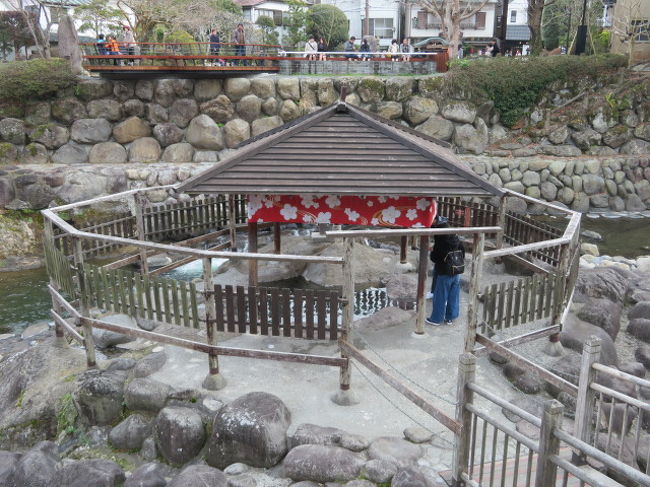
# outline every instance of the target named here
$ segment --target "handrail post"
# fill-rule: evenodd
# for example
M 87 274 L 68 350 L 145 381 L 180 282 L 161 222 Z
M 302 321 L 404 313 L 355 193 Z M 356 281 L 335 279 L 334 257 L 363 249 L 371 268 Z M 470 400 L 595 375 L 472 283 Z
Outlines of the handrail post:
M 497 224 L 501 229 L 496 236 L 496 248 L 500 250 L 503 246 L 505 230 L 506 218 L 506 210 L 507 196 L 503 195 L 499 201 L 500 203 L 498 209 Z
M 355 287 L 353 263 L 354 238 L 343 238 L 343 246 L 342 283 L 342 296 L 343 300 L 342 311 L 342 328 L 340 341 L 346 342 L 350 334 L 352 322 L 354 317 L 354 309 Z M 359 402 L 356 396 L 350 388 L 351 376 L 351 363 L 349 355 L 341 349 L 341 357 L 346 360 L 346 364 L 340 367 L 340 380 L 339 391 L 332 396 L 332 401 L 337 404 L 343 406 L 355 405 Z
M 460 487 L 465 484 L 461 475 L 467 471 L 470 455 L 470 442 L 472 414 L 465 406 L 473 403 L 473 392 L 466 386 L 470 383 L 474 382 L 476 370 L 476 358 L 473 354 L 465 353 L 460 356 L 459 362 L 457 387 L 456 420 L 463 425 L 460 433 L 455 436 L 455 442 L 452 465 L 452 486 L 456 487 Z
M 53 258 L 48 249 L 50 247 L 55 248 L 53 222 L 48 218 L 44 218 L 44 242 L 46 257 L 46 262 L 48 266 L 49 282 L 52 287 L 58 292 L 61 288 L 52 273 L 52 267 L 49 266 L 53 264 Z M 55 320 L 55 335 L 57 339 L 57 343 L 65 344 L 63 328 Z M 52 309 L 56 312 L 60 314 L 60 307 L 56 299 L 52 296 Z
M 407 242 L 408 236 L 404 235 L 400 237 L 400 264 L 406 264 L 407 262 Z
M 230 238 L 230 243 L 231 251 L 237 252 L 236 231 L 236 224 L 237 226 L 236 217 L 236 213 L 234 195 L 230 194 L 232 195 L 228 195 L 228 209 L 227 213 L 228 217 L 228 223 Z
M 478 319 L 478 296 L 481 278 L 483 263 L 483 259 L 485 240 L 485 233 L 474 234 L 469 292 L 468 313 L 468 323 L 467 332 L 465 340 L 465 352 L 471 353 L 475 347 Z
M 416 326 L 415 335 L 424 335 L 424 324 L 426 316 L 425 286 L 426 282 L 428 266 L 429 242 L 429 237 L 426 235 L 421 235 L 420 240 L 418 274 L 416 297 L 416 310 L 417 314 L 416 319 Z
M 535 479 L 535 487 L 556 487 L 557 467 L 550 459 L 551 456 L 559 454 L 560 441 L 554 434 L 555 430 L 561 428 L 564 406 L 556 400 L 551 400 L 544 404 L 542 420 L 540 431 L 539 449 Z
M 571 243 L 567 243 L 559 246 L 559 254 L 557 274 L 559 278 L 555 280 L 555 286 L 566 286 L 568 281 L 567 277 L 571 247 Z M 563 316 L 565 307 L 569 306 L 568 297 L 565 300 L 566 292 L 561 294 L 556 288 L 549 298 L 553 300 L 553 304 L 551 318 L 551 325 L 562 325 L 561 321 Z M 561 356 L 563 352 L 563 347 L 560 341 L 560 332 L 550 335 L 547 343 L 543 350 L 547 355 L 554 356 Z
M 136 192 L 133 197 L 134 205 L 134 213 L 136 221 L 136 227 L 138 240 L 142 241 L 146 241 L 146 234 L 144 218 L 144 207 L 146 203 L 144 196 L 141 192 Z M 139 249 L 141 268 L 141 272 L 145 275 L 149 275 L 149 269 L 147 257 L 147 252 L 145 248 L 140 247 Z
M 203 267 L 204 288 L 205 300 L 206 322 L 207 340 L 208 344 L 214 346 L 217 344 L 216 333 L 216 313 L 223 313 L 222 307 L 222 303 L 219 303 L 219 309 L 216 308 L 212 271 L 212 260 L 209 256 L 202 259 Z M 211 351 L 209 354 L 209 372 L 202 384 L 205 389 L 212 390 L 221 390 L 227 383 L 219 371 L 219 365 L 217 353 Z
M 248 224 L 248 251 L 255 254 L 258 250 L 258 222 L 251 222 L 249 219 Z M 248 263 L 249 269 L 249 286 L 258 286 L 258 261 L 254 259 L 250 259 Z
M 82 242 L 81 238 L 77 237 L 73 237 L 73 255 L 75 266 L 77 270 L 79 293 L 78 297 L 79 307 L 79 311 L 82 316 L 81 323 L 77 322 L 77 326 L 82 323 L 84 330 L 84 344 L 86 352 L 87 367 L 92 368 L 96 367 L 96 359 L 94 341 L 92 331 L 92 326 L 82 318 L 88 317 L 88 304 L 86 300 L 86 288 Z
M 600 360 L 601 350 L 601 340 L 595 336 L 590 336 L 583 346 L 583 350 L 581 358 L 581 365 L 578 386 L 578 392 L 576 400 L 576 409 L 574 429 L 574 436 L 583 441 L 590 444 L 592 429 L 593 412 L 596 399 L 596 395 L 590 386 L 596 380 L 597 373 L 592 365 Z M 585 459 L 580 457 L 580 463 L 584 463 Z

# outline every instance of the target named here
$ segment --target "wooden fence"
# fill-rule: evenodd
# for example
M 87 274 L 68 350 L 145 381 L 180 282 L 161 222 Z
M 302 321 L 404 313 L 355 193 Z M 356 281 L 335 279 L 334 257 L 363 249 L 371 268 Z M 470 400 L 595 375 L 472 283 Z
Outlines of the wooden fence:
M 119 269 L 109 269 L 87 264 L 77 268 L 77 274 L 80 284 L 79 294 L 86 307 L 96 307 L 109 311 L 126 314 L 135 319 L 144 319 L 198 329 L 205 320 L 200 318 L 198 308 L 198 294 L 194 283 L 154 277 Z
M 529 277 L 493 284 L 485 288 L 482 295 L 483 305 L 483 322 L 481 332 L 485 334 L 487 326 L 493 330 L 499 330 L 553 316 L 559 314 L 566 302 L 566 276 L 559 274 L 535 274 Z
M 44 248 L 46 268 L 50 279 L 56 283 L 57 287 L 65 292 L 69 296 L 76 296 L 76 289 L 74 281 L 74 271 L 69 260 L 63 252 L 57 248 L 53 240 L 46 237 L 44 241 Z
M 449 220 L 451 226 L 456 226 L 469 227 L 498 226 L 498 212 L 495 207 L 486 203 L 476 203 L 465 201 L 460 197 L 442 197 L 437 199 L 438 206 L 437 211 L 438 214 L 445 217 Z
M 505 217 L 504 236 L 504 242 L 514 246 L 546 241 L 562 237 L 563 231 L 560 229 L 536 220 L 529 216 L 517 213 L 507 212 Z M 536 259 L 551 265 L 555 266 L 559 265 L 561 246 L 555 246 L 547 248 L 535 250 L 525 253 L 529 258 Z
M 216 329 L 223 332 L 249 333 L 256 335 L 282 336 L 312 340 L 337 340 L 339 335 L 339 320 L 341 299 L 338 291 L 307 289 L 297 289 L 233 286 L 214 285 Z

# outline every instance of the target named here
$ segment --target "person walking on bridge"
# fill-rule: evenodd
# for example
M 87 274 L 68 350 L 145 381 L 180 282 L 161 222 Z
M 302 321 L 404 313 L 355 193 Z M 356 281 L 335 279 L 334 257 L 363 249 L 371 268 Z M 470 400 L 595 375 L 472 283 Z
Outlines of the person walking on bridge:
M 246 42 L 244 29 L 243 24 L 239 23 L 233 33 L 233 42 L 235 45 L 235 56 L 246 56 L 246 51 L 245 42 Z M 237 64 L 241 64 L 241 60 L 236 60 Z

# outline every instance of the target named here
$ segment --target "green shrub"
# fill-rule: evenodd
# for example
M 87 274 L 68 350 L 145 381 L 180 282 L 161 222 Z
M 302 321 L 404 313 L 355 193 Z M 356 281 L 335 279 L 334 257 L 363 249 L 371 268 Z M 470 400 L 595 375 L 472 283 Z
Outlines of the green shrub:
M 26 61 L 18 61 L 0 64 L 0 100 L 19 100 L 45 98 L 52 96 L 59 90 L 76 84 L 76 76 L 71 73 L 69 64 L 66 60 L 58 58 L 50 59 L 37 59 Z
M 544 57 L 505 57 L 458 60 L 449 63 L 450 70 L 446 78 L 447 87 L 475 93 L 479 97 L 487 98 L 493 101 L 504 125 L 511 127 L 533 106 L 538 102 L 544 90 L 553 82 L 587 78 L 594 78 L 627 65 L 626 56 L 614 55 L 582 56 L 571 56 L 564 55 Z

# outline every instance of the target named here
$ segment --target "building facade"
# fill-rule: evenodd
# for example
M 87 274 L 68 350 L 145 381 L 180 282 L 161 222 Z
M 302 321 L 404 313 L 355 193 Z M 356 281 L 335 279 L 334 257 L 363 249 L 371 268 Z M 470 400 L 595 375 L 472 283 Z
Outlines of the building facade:
M 392 39 L 400 39 L 402 36 L 400 25 L 402 6 L 402 2 L 394 0 L 351 0 L 322 0 L 321 3 L 334 5 L 343 11 L 348 20 L 349 26 L 349 35 L 361 39 L 365 34 L 375 37 L 379 39 L 379 47 L 385 49 L 390 45 Z M 366 12 L 368 17 L 368 32 L 364 32 L 364 22 L 366 18 Z
M 613 13 L 611 19 L 611 51 L 615 53 L 629 55 L 632 63 L 636 63 L 646 61 L 650 61 L 650 0 L 618 0 L 613 8 Z
M 243 16 L 246 21 L 254 24 L 260 16 L 266 16 L 273 19 L 281 42 L 286 32 L 284 25 L 284 21 L 290 9 L 289 5 L 285 2 L 280 0 L 235 0 L 236 3 L 242 7 Z
M 461 40 L 465 46 L 472 46 L 483 47 L 495 37 L 496 13 L 497 0 L 489 0 L 487 4 L 478 12 L 474 15 L 461 23 L 462 36 Z M 415 42 L 434 37 L 441 37 L 442 27 L 442 21 L 438 16 L 430 12 L 424 10 L 415 4 L 407 4 L 405 15 L 404 29 L 405 31 L 404 36 L 409 37 Z

